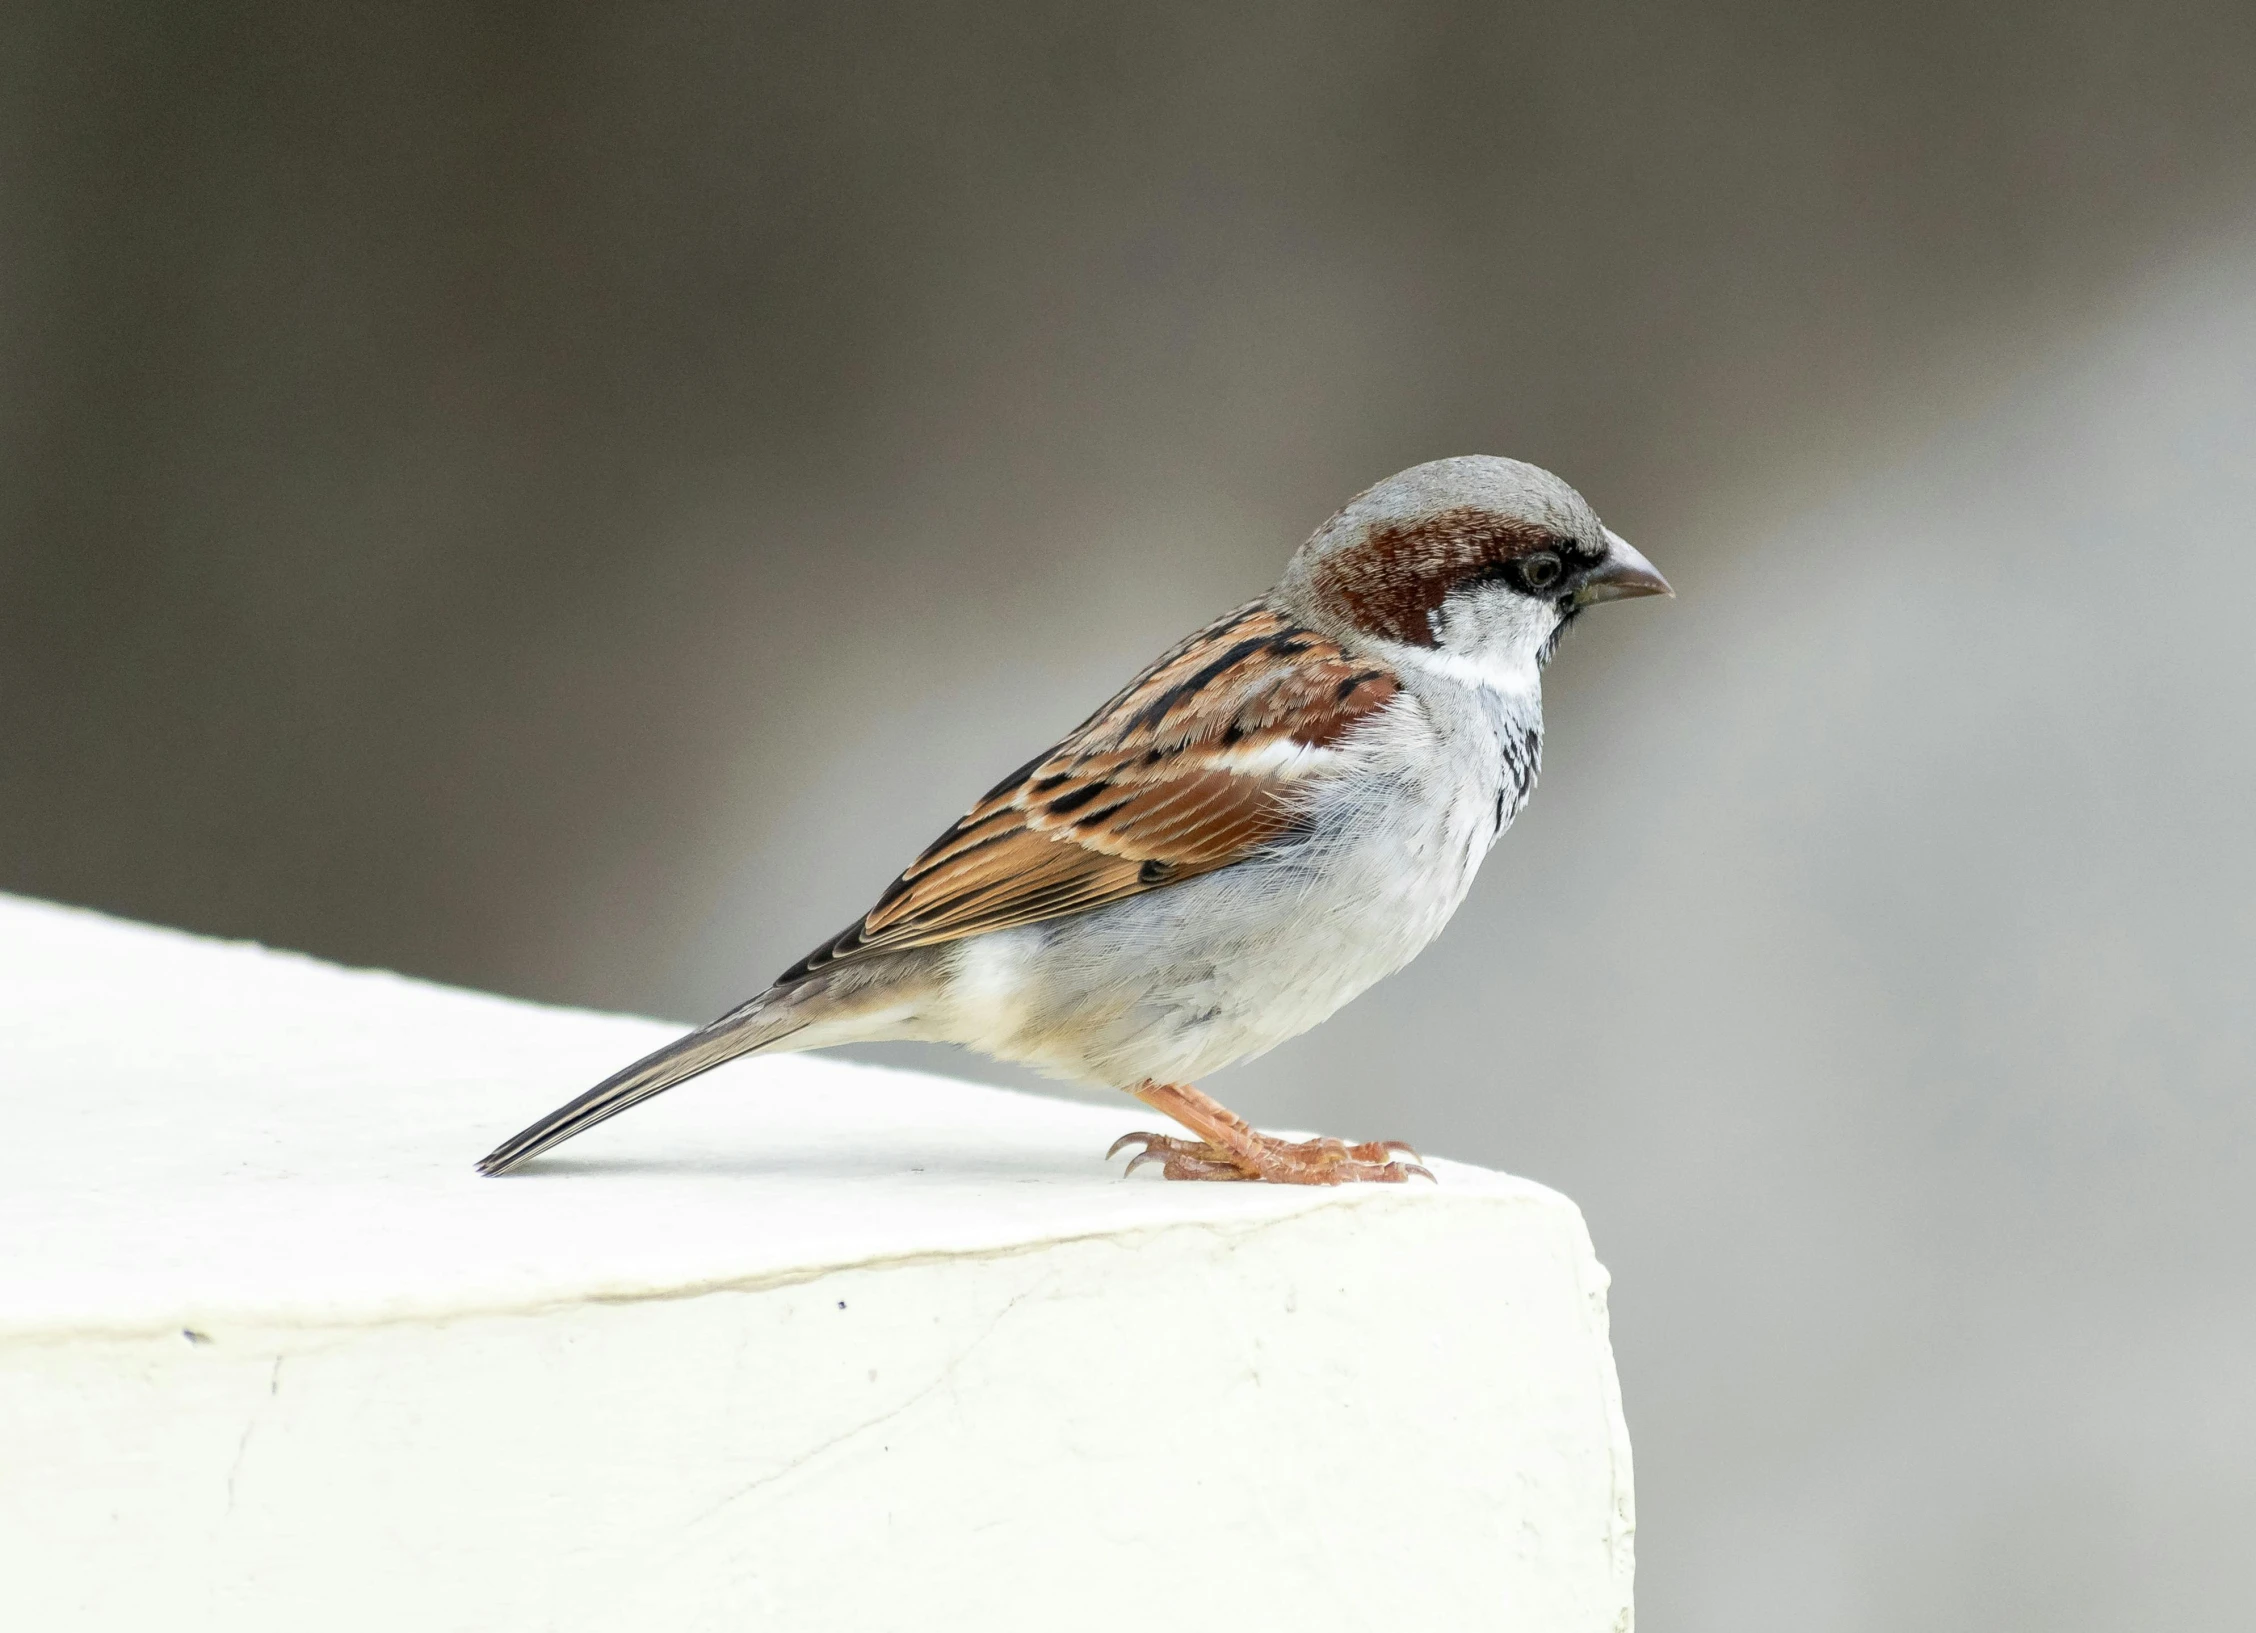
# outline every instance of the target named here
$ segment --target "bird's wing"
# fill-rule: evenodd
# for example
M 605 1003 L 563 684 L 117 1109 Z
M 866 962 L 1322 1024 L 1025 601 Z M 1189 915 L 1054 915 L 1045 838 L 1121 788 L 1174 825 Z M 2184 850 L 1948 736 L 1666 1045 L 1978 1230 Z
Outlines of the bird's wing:
M 1164 656 L 1048 753 L 1006 778 L 904 871 L 863 919 L 778 978 L 790 982 L 839 960 L 946 941 L 1074 913 L 1181 881 L 1243 859 L 1290 829 L 1300 809 L 1295 790 L 1339 763 L 1338 739 L 1397 694 L 1397 678 L 1256 601 L 1202 630 Z

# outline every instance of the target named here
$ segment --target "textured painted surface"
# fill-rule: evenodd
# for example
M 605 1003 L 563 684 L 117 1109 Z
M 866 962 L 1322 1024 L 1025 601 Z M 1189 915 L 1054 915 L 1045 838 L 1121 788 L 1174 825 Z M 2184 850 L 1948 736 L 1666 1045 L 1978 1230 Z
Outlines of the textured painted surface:
M 38 1626 L 539 1628 L 1228 1626 L 1627 1629 L 1633 1528 L 1628 1447 L 1606 1334 L 1605 1279 L 1573 1204 L 1532 1183 L 1443 1162 L 1439 1188 L 1327 1194 L 1118 1180 L 1099 1154 L 1149 1113 L 1084 1107 L 804 1056 L 743 1066 L 644 1110 L 512 1180 L 479 1180 L 469 1161 L 525 1111 L 662 1037 L 656 1023 L 539 1008 L 0 899 L 0 1032 L 11 1140 L 0 1163 L 0 1568 Z

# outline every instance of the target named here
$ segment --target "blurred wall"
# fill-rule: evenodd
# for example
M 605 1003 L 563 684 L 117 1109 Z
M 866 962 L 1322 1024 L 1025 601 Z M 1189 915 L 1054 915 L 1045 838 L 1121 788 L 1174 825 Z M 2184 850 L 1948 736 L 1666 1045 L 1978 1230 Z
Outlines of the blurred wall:
M 1411 1138 L 1556 1182 L 1583 1200 L 1609 1262 L 1640 1477 L 1647 1621 L 1695 1629 L 2234 1626 L 2233 1538 L 2256 1519 L 2248 1236 L 2253 679 L 2243 629 L 2256 498 L 2256 11 L 2241 3 L 2124 7 L 1945 7 L 13 6 L 0 30 L 0 887 L 540 997 L 705 1017 L 846 922 L 924 839 L 1186 627 L 1266 584 L 1304 532 L 1370 479 L 1443 452 L 1508 451 L 1558 468 L 1671 573 L 1682 599 L 1588 619 L 1553 670 L 1547 785 L 1440 946 L 1323 1032 L 1215 1085 L 1259 1117 Z

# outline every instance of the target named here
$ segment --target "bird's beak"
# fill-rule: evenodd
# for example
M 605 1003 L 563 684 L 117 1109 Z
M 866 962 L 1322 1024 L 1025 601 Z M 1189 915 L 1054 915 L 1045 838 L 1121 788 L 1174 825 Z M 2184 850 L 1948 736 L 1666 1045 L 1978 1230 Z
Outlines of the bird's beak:
M 1608 549 L 1606 559 L 1588 573 L 1573 593 L 1572 599 L 1577 606 L 1610 600 L 1656 595 L 1673 597 L 1673 590 L 1653 565 L 1625 540 L 1610 529 L 1604 529 Z

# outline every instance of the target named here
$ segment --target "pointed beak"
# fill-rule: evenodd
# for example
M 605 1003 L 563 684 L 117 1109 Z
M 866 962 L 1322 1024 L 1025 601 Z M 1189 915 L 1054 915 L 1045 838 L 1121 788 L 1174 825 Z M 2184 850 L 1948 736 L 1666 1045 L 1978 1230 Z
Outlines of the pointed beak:
M 1673 597 L 1673 591 L 1657 569 L 1624 539 L 1610 529 L 1604 529 L 1608 548 L 1606 559 L 1587 573 L 1571 597 L 1577 606 L 1611 600 L 1656 595 Z

